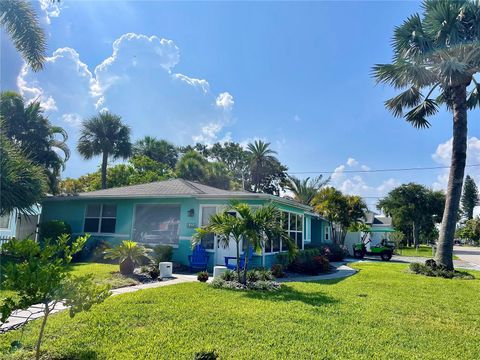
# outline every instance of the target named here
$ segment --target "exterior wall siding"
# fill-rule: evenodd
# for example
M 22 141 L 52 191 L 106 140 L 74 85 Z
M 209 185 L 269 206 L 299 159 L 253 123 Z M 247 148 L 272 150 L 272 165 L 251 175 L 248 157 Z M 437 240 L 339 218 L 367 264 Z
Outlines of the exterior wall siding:
M 87 204 L 117 204 L 116 226 L 114 234 L 90 234 L 93 239 L 100 238 L 115 246 L 123 240 L 131 239 L 133 234 L 133 225 L 135 213 L 135 207 L 140 204 L 176 204 L 180 206 L 179 242 L 173 253 L 173 261 L 183 264 L 188 265 L 188 257 L 191 253 L 191 240 L 196 228 L 200 226 L 200 209 L 202 205 L 211 205 L 226 206 L 231 202 L 227 199 L 199 199 L 192 197 L 181 198 L 115 199 L 70 199 L 55 201 L 44 201 L 41 222 L 52 220 L 63 220 L 71 226 L 73 235 L 83 235 L 85 213 Z M 290 212 L 304 215 L 308 228 L 304 226 L 304 240 L 311 239 L 312 244 L 320 242 L 323 229 L 323 223 L 328 224 L 324 221 L 316 219 L 305 213 L 303 209 L 281 203 L 276 203 L 279 209 Z M 250 265 L 255 266 L 262 266 L 263 257 L 267 268 L 276 262 L 277 254 L 265 254 L 265 256 L 255 254 Z M 241 200 L 250 205 L 262 205 L 269 201 L 263 200 Z M 209 261 L 209 268 L 212 269 L 215 263 L 215 253 L 211 251 Z M 193 209 L 193 216 L 188 212 Z

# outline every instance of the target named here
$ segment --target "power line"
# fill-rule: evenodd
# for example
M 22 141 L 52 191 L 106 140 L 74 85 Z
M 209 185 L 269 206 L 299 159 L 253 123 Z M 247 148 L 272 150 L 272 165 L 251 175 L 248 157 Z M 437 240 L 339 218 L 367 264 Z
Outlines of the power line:
M 449 169 L 451 166 L 436 166 L 434 167 L 423 167 L 401 168 L 378 169 L 360 170 L 344 170 L 338 172 L 340 173 L 366 173 L 389 172 L 412 171 L 417 171 L 445 169 Z M 336 171 L 314 171 L 292 172 L 288 171 L 289 174 L 334 174 Z M 464 167 L 479 167 L 480 164 L 471 164 Z

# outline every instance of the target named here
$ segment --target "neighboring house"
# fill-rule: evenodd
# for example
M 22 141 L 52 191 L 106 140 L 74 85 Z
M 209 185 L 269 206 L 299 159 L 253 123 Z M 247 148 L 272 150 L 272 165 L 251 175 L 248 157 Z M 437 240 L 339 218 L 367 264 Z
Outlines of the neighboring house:
M 7 214 L 0 216 L 0 242 L 3 242 L 14 237 L 18 239 L 24 239 L 29 237 L 33 239 L 37 239 L 37 227 L 41 210 L 41 206 L 33 206 L 29 215 L 22 215 L 16 210 Z
M 389 235 L 394 229 L 392 225 L 392 217 L 382 216 L 378 215 L 373 212 L 369 211 L 366 215 L 364 224 L 372 229 L 372 232 L 368 233 L 367 238 L 372 240 L 366 244 L 368 251 L 371 245 L 375 245 L 379 244 L 383 240 L 389 240 Z M 350 255 L 353 255 L 353 245 L 357 243 L 361 242 L 361 239 L 364 234 L 363 232 L 348 232 L 345 241 L 345 245 Z
M 106 240 L 112 244 L 128 239 L 147 245 L 171 245 L 174 249 L 173 260 L 188 266 L 188 256 L 191 252 L 191 241 L 197 227 L 208 224 L 210 216 L 225 209 L 232 200 L 247 203 L 253 207 L 262 205 L 268 202 L 274 202 L 284 214 L 286 230 L 302 250 L 306 244 L 318 244 L 331 241 L 331 230 L 328 222 L 313 212 L 312 208 L 288 199 L 266 194 L 224 190 L 181 179 L 175 179 L 164 181 L 95 191 L 70 195 L 48 197 L 43 204 L 42 221 L 63 220 L 71 226 L 73 235 L 89 233 L 92 237 Z M 218 245 L 216 237 L 212 235 L 205 238 L 202 243 L 210 254 L 209 267 L 216 265 L 224 265 L 224 256 L 235 256 L 236 250 L 233 240 L 226 249 Z M 257 254 L 253 260 L 253 266 L 269 266 L 276 262 L 276 254 L 286 250 L 280 239 L 268 244 L 261 254 Z

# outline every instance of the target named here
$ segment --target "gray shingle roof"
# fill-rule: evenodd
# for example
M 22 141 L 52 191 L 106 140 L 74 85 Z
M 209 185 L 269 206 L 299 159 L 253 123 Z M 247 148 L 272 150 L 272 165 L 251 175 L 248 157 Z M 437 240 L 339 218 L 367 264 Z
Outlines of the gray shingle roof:
M 252 194 L 246 191 L 233 191 L 225 190 L 205 185 L 182 179 L 173 179 L 168 180 L 143 184 L 120 187 L 106 189 L 80 193 L 72 195 L 63 195 L 55 197 L 57 198 L 72 198 L 76 197 L 85 198 L 122 197 L 133 197 L 156 196 L 164 197 L 167 196 L 186 196 L 209 195 L 216 196 L 223 195 L 227 196 L 240 195 L 247 195 Z

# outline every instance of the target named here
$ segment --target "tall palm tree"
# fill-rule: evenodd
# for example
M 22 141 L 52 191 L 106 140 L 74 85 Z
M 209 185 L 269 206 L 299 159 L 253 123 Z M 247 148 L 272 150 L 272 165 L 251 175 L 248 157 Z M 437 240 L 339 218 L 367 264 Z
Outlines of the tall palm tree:
M 171 168 L 174 168 L 178 158 L 178 151 L 176 147 L 168 141 L 164 140 L 158 140 L 157 138 L 150 136 L 145 136 L 144 138 L 136 141 L 133 148 L 133 155 L 142 155 L 147 156 L 152 159 L 158 162 L 163 163 L 167 165 Z
M 427 118 L 437 113 L 440 105 L 444 104 L 453 114 L 453 139 L 451 163 L 444 214 L 441 226 L 436 261 L 440 264 L 452 269 L 453 242 L 465 168 L 467 143 L 467 111 L 480 105 L 480 85 L 474 77 L 480 70 L 480 3 L 467 0 L 454 1 L 440 0 L 425 0 L 423 4 L 423 15 L 415 14 L 411 16 L 400 26 L 395 29 L 393 40 L 394 57 L 392 64 L 379 64 L 374 66 L 373 73 L 377 81 L 404 90 L 399 95 L 385 102 L 386 107 L 397 117 L 403 117 L 416 128 L 427 128 L 431 125 Z
M 200 182 L 204 182 L 208 175 L 208 161 L 199 153 L 193 150 L 190 150 L 184 154 L 176 164 L 176 172 L 178 177 L 188 180 L 196 181 Z
M 122 123 L 120 116 L 107 112 L 102 112 L 88 119 L 83 122 L 77 147 L 78 152 L 86 159 L 90 159 L 95 156 L 102 155 L 101 171 L 102 185 L 102 189 L 106 189 L 107 167 L 108 159 L 111 158 L 114 160 L 121 158 L 126 159 L 132 154 L 132 145 L 130 141 L 130 128 Z
M 260 185 L 268 173 L 269 168 L 276 162 L 279 162 L 275 156 L 277 153 L 273 150 L 269 148 L 270 143 L 259 140 L 255 140 L 254 142 L 247 145 L 247 151 L 249 156 L 250 164 L 250 168 L 251 176 L 255 192 L 258 192 L 260 188 Z
M 66 163 L 70 156 L 70 150 L 66 143 L 68 135 L 64 129 L 58 126 L 54 126 L 50 122 L 44 115 L 39 101 L 34 101 L 25 106 L 25 102 L 21 96 L 14 92 L 7 91 L 0 93 L 0 115 L 2 131 L 30 160 L 44 168 L 49 181 L 49 191 L 53 193 L 57 192 L 60 171 L 64 169 Z
M 324 179 L 322 175 L 317 177 L 313 178 L 308 177 L 302 180 L 290 175 L 287 179 L 287 184 L 286 188 L 292 192 L 296 201 L 306 205 L 310 205 L 315 196 L 321 188 L 325 186 L 330 180 L 330 178 Z
M 46 46 L 45 35 L 39 24 L 38 18 L 33 9 L 30 2 L 23 0 L 2 0 L 0 3 L 0 24 L 10 36 L 17 50 L 29 66 L 35 71 L 42 70 L 45 59 L 45 50 Z

